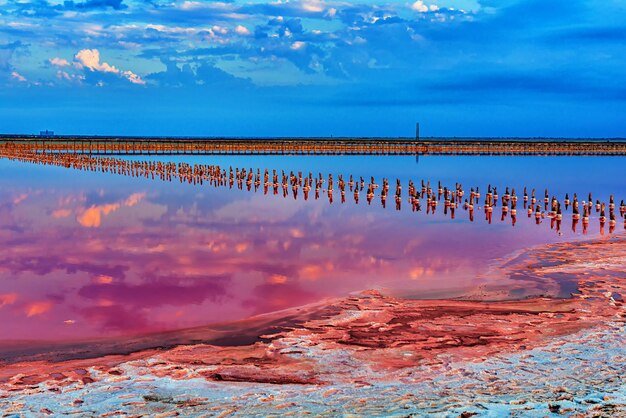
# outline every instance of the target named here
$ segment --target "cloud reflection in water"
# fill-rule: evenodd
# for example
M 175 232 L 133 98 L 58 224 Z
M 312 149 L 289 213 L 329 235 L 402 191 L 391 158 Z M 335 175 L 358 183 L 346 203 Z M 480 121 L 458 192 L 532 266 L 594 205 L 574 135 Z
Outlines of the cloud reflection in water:
M 377 287 L 428 297 L 450 297 L 473 293 L 485 282 L 480 276 L 489 261 L 530 245 L 556 240 L 557 236 L 546 229 L 533 229 L 530 223 L 512 228 L 486 227 L 462 221 L 452 221 L 440 214 L 426 219 L 407 211 L 397 212 L 360 205 L 330 205 L 322 200 L 305 202 L 260 193 L 156 182 L 129 178 L 117 180 L 115 187 L 106 187 L 107 175 L 98 175 L 99 181 L 85 182 L 79 188 L 57 181 L 55 187 L 25 194 L 20 190 L 32 190 L 32 180 L 18 180 L 0 195 L 0 241 L 4 250 L 0 255 L 0 320 L 6 325 L 0 332 L 2 340 L 63 340 L 146 333 L 238 319 L 313 302 L 322 298 Z M 537 283 L 528 286 L 527 293 L 536 290 Z

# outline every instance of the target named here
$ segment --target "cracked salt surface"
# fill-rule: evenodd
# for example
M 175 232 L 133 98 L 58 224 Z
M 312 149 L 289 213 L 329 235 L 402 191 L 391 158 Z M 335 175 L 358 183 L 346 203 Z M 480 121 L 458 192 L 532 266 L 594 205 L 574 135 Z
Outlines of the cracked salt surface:
M 454 417 L 464 413 L 475 413 L 484 417 L 517 416 L 597 415 L 616 416 L 626 413 L 626 386 L 623 373 L 626 367 L 624 322 L 606 323 L 602 330 L 580 332 L 541 347 L 518 353 L 509 353 L 471 361 L 454 361 L 438 366 L 421 366 L 386 376 L 392 381 L 375 381 L 371 370 L 359 369 L 353 357 L 344 352 L 328 352 L 311 347 L 306 355 L 318 358 L 320 364 L 334 365 L 341 363 L 351 368 L 352 383 L 315 385 L 263 385 L 247 383 L 209 382 L 202 378 L 174 379 L 146 374 L 143 362 L 124 364 L 120 366 L 127 379 L 97 376 L 99 372 L 91 369 L 88 374 L 98 379 L 98 384 L 75 383 L 53 394 L 49 391 L 54 385 L 43 384 L 13 397 L 5 392 L 1 394 L 0 406 L 7 416 L 36 416 L 46 410 L 54 414 L 104 415 L 113 414 L 159 414 L 173 412 L 181 415 L 238 416 L 309 413 L 322 416 L 351 413 L 372 416 L 400 416 L 429 414 L 445 417 Z
M 154 415 L 174 411 L 182 416 L 196 416 L 200 413 L 215 416 L 231 411 L 228 416 L 270 415 L 290 413 L 329 416 L 348 413 L 373 416 L 400 416 L 429 414 L 445 417 L 455 417 L 468 412 L 487 417 L 516 416 L 537 417 L 580 414 L 614 416 L 626 413 L 626 386 L 622 375 L 626 361 L 623 348 L 626 344 L 623 325 L 611 324 L 605 330 L 577 333 L 561 341 L 521 353 L 494 357 L 477 362 L 453 362 L 424 379 L 426 368 L 415 370 L 420 378 L 413 380 L 409 374 L 400 382 L 374 382 L 367 384 L 358 383 L 304 387 L 300 385 L 257 385 L 246 383 L 212 383 L 200 378 L 177 380 L 167 377 L 152 377 L 109 382 L 102 380 L 99 385 L 77 385 L 52 396 L 43 388 L 30 394 L 25 393 L 9 401 L 3 399 L 0 404 L 6 416 L 39 415 L 44 408 L 55 414 L 103 415 L 117 413 Z M 129 376 L 134 376 L 135 366 L 121 366 Z M 338 353 L 332 353 L 334 363 Z

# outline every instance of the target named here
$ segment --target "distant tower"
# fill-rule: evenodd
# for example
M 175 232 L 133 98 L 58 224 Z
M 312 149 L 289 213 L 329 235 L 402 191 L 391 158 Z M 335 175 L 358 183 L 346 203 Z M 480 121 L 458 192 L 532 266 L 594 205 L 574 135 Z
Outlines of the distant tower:
M 415 140 L 418 141 L 419 141 L 420 137 L 420 125 L 418 121 L 416 124 Z M 419 162 L 419 154 L 420 153 L 416 154 L 416 164 L 420 163 Z

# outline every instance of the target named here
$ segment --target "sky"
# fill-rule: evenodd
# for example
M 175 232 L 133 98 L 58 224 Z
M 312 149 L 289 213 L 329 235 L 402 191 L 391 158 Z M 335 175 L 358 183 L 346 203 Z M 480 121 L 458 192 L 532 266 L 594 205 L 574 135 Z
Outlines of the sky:
M 47 128 L 61 134 L 223 136 L 413 136 L 418 121 L 424 136 L 626 137 L 626 2 L 620 0 L 427 0 L 414 2 L 294 0 L 205 1 L 167 0 L 0 0 L 0 133 L 34 133 Z

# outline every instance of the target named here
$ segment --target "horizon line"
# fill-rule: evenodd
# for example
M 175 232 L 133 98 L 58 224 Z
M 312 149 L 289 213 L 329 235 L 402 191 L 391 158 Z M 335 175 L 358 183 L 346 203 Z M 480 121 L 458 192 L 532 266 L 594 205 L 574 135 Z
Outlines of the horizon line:
M 94 139 L 99 140 L 128 139 L 165 140 L 169 139 L 180 140 L 329 140 L 333 139 L 340 140 L 434 140 L 538 140 L 561 141 L 579 141 L 583 140 L 592 141 L 626 141 L 626 137 L 569 137 L 547 136 L 418 136 L 336 136 L 332 135 L 328 136 L 315 135 L 309 136 L 257 136 L 235 135 L 215 135 L 211 136 L 201 135 L 120 135 L 98 134 L 54 134 L 53 131 L 41 131 L 41 133 L 0 133 L 0 140 L 13 139 L 40 139 L 44 140 L 59 139 Z M 42 135 L 43 132 L 48 132 L 48 135 Z

